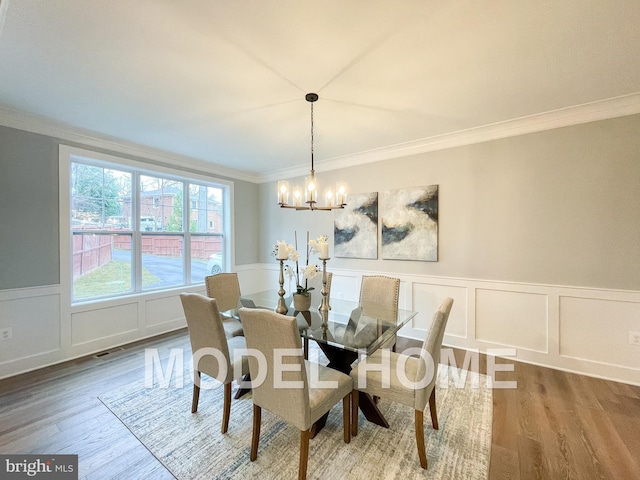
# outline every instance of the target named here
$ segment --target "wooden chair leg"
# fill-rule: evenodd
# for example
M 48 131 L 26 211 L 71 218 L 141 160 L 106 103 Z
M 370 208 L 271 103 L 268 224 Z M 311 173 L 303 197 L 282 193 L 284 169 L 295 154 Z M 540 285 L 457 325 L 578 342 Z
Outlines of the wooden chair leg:
M 344 442 L 348 444 L 351 439 L 351 414 L 350 410 L 352 401 L 351 399 L 353 394 L 353 392 L 343 398 L 343 420 Z
M 436 403 L 436 399 L 435 386 L 431 393 L 429 400 L 429 404 L 432 423 L 434 429 L 437 430 L 439 429 L 437 416 Z
M 301 431 L 300 440 L 300 452 L 299 467 L 299 471 L 298 480 L 305 480 L 306 478 L 307 466 L 308 462 L 309 442 L 311 435 L 311 429 L 307 430 Z
M 223 434 L 227 432 L 228 428 L 230 414 L 231 402 L 231 392 L 232 388 L 231 383 L 225 383 L 224 386 L 224 398 L 223 413 L 222 428 L 221 430 Z
M 253 409 L 253 427 L 251 447 L 250 456 L 250 461 L 255 461 L 257 457 L 258 446 L 259 442 L 261 421 L 261 407 L 254 404 Z
M 200 389 L 199 385 L 200 381 L 200 375 L 201 375 L 199 371 L 195 372 L 196 378 L 194 382 L 193 391 L 192 409 L 192 413 L 196 413 L 197 411 L 199 399 Z
M 357 436 L 358 432 L 358 419 L 359 397 L 359 393 L 357 390 L 353 390 L 352 394 L 351 417 L 351 436 L 353 437 Z
M 419 410 L 415 410 L 415 432 L 417 448 L 421 466 L 423 469 L 427 469 L 427 460 L 426 456 L 424 435 L 423 416 L 423 412 Z

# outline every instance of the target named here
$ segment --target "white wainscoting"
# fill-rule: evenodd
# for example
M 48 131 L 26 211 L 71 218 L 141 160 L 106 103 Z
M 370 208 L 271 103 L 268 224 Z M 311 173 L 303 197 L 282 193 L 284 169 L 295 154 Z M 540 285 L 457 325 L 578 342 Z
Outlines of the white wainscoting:
M 515 360 L 633 384 L 640 385 L 640 347 L 628 344 L 629 331 L 640 331 L 640 292 L 529 284 L 399 274 L 395 273 L 330 269 L 333 274 L 330 296 L 354 301 L 358 300 L 362 274 L 384 274 L 401 278 L 400 307 L 418 310 L 412 324 L 402 328 L 401 335 L 422 340 L 432 319 L 432 314 L 445 297 L 454 298 L 454 304 L 447 327 L 444 341 L 445 345 L 484 352 L 499 349 L 516 349 Z M 258 275 L 268 283 L 257 285 L 246 293 L 271 288 L 276 292 L 278 287 L 278 265 L 263 265 L 264 272 Z M 285 280 L 285 290 L 291 288 Z
M 419 311 L 412 323 L 403 328 L 402 335 L 422 340 L 431 321 L 433 312 L 445 296 L 453 297 L 454 303 L 444 340 L 446 345 L 485 352 L 492 349 L 513 348 L 519 361 L 640 385 L 640 347 L 628 344 L 629 331 L 640 331 L 640 292 L 512 283 L 379 272 L 330 269 L 333 273 L 331 297 L 357 301 L 362 274 L 385 274 L 401 278 L 400 307 Z M 181 328 L 186 326 L 178 294 L 183 290 L 204 293 L 204 286 L 143 295 L 72 307 L 61 305 L 60 286 L 0 291 L 0 328 L 11 327 L 13 338 L 0 343 L 0 378 L 10 376 Z M 242 293 L 250 293 L 267 289 L 278 290 L 278 267 L 275 263 L 247 265 L 237 268 Z M 286 280 L 284 289 L 292 290 Z
M 132 342 L 185 327 L 186 323 L 179 296 L 182 291 L 205 293 L 204 285 L 161 292 L 153 292 L 105 301 L 72 306 L 61 300 L 70 294 L 58 285 L 0 291 L 0 328 L 12 328 L 12 339 L 0 342 L 0 379 L 65 361 L 99 352 Z M 259 265 L 249 265 L 236 268 L 240 283 L 246 291 L 258 291 L 268 285 L 271 272 Z
M 60 286 L 51 286 L 0 291 L 0 328 L 11 327 L 12 339 L 0 342 L 0 379 L 75 358 L 95 353 L 121 345 L 182 328 L 186 326 L 179 295 L 181 291 L 194 291 L 205 293 L 204 285 L 169 292 L 151 293 L 106 301 L 73 306 L 60 304 L 62 296 Z
M 13 338 L 0 342 L 0 378 L 12 375 L 21 371 L 52 363 L 62 355 L 60 320 L 60 296 L 58 287 L 49 287 L 29 288 L 0 291 L 0 328 L 11 328 Z

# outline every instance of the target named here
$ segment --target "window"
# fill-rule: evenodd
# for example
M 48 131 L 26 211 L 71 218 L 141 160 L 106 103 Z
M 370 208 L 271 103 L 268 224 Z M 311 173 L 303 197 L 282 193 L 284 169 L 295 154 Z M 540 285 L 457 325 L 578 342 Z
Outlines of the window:
M 205 276 L 225 270 L 229 247 L 226 243 L 228 235 L 224 229 L 212 227 L 228 225 L 228 212 L 229 184 L 207 182 L 200 178 L 183 177 L 160 168 L 155 172 L 150 169 L 131 165 L 125 160 L 120 164 L 82 156 L 68 155 L 70 201 L 69 205 L 71 284 L 71 302 L 79 302 L 173 288 L 203 282 Z

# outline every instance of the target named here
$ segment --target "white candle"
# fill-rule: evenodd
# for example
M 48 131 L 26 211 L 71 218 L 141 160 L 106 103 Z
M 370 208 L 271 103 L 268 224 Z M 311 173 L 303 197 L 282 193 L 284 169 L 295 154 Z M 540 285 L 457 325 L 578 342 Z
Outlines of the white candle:
M 287 254 L 287 248 L 286 243 L 282 242 L 281 242 L 277 244 L 278 246 L 278 252 L 277 256 L 278 260 L 286 260 L 288 255 Z
M 329 258 L 329 247 L 328 243 L 321 243 L 319 244 L 320 250 L 320 257 L 321 259 L 325 259 Z

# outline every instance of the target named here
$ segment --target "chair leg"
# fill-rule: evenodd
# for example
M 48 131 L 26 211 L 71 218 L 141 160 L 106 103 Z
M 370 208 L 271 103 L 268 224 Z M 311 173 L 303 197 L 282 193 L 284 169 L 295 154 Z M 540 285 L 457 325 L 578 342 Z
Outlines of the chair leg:
M 417 448 L 421 466 L 423 469 L 427 469 L 427 460 L 426 456 L 424 435 L 423 416 L 423 412 L 420 410 L 415 410 L 415 432 Z
M 261 407 L 254 404 L 253 409 L 253 429 L 251 446 L 250 459 L 251 461 L 255 461 L 257 457 L 258 446 L 259 442 L 261 421 Z
M 439 429 L 437 416 L 436 403 L 436 399 L 435 386 L 431 393 L 429 400 L 430 411 L 432 422 L 433 427 L 436 431 L 437 430 Z
M 229 422 L 231 405 L 231 392 L 232 388 L 231 383 L 225 383 L 224 386 L 224 398 L 223 413 L 222 428 L 221 430 L 224 435 L 227 431 Z
M 200 381 L 200 375 L 201 375 L 199 371 L 196 371 L 195 376 L 196 374 L 196 378 L 194 382 L 193 391 L 192 409 L 192 413 L 196 413 L 197 411 L 199 399 L 200 389 L 199 385 Z
M 351 414 L 350 409 L 352 401 L 351 399 L 353 394 L 353 391 L 343 398 L 343 420 L 344 442 L 348 444 L 351 439 Z
M 303 347 L 304 359 L 307 360 L 308 360 L 309 345 L 309 339 L 305 337 L 303 340 Z
M 359 397 L 359 393 L 356 389 L 352 391 L 352 396 L 351 401 L 352 399 L 351 412 L 351 436 L 353 437 L 357 436 L 358 432 L 358 419 Z
M 309 442 L 311 435 L 311 429 L 301 431 L 300 440 L 300 450 L 299 469 L 298 480 L 305 480 L 306 478 L 307 466 L 308 462 Z

